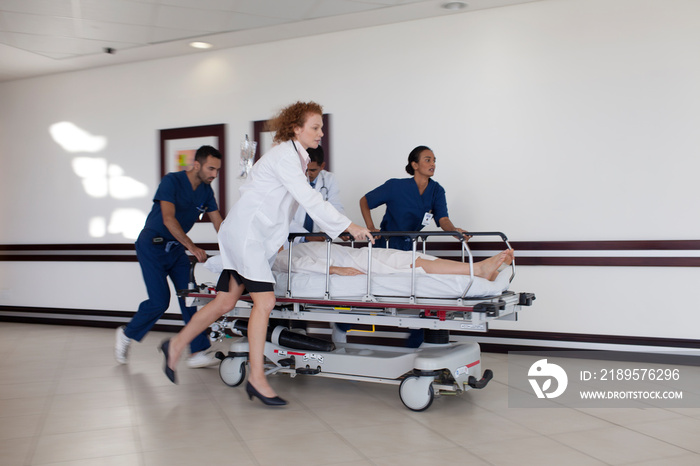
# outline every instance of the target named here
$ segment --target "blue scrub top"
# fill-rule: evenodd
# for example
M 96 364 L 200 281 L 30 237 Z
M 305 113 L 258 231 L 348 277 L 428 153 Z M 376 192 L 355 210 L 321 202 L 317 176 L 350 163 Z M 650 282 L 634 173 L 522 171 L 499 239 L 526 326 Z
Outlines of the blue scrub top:
M 206 183 L 200 183 L 196 190 L 193 189 L 185 171 L 168 173 L 162 180 L 153 199 L 154 203 L 145 223 L 144 230 L 148 229 L 154 232 L 154 236 L 163 236 L 167 242 L 175 239 L 163 223 L 162 211 L 159 201 L 167 201 L 175 204 L 175 217 L 186 234 L 190 230 L 206 207 L 206 212 L 217 211 L 218 207 L 212 187 Z
M 448 217 L 448 212 L 444 188 L 438 183 L 430 179 L 424 192 L 421 196 L 414 178 L 406 178 L 404 179 L 391 179 L 365 195 L 370 210 L 386 203 L 386 212 L 380 226 L 380 231 L 420 231 L 423 227 L 424 214 L 429 213 L 433 214 L 434 223 L 439 227 L 439 220 L 444 217 Z M 391 248 L 403 250 L 411 250 L 413 246 L 409 237 L 391 237 L 388 244 Z M 376 242 L 375 246 L 382 247 L 386 245 L 383 238 Z

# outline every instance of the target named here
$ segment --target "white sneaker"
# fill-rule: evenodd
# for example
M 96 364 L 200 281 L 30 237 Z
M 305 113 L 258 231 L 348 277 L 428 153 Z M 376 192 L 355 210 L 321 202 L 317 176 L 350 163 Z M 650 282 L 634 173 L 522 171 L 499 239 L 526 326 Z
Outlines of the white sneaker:
M 198 352 L 191 356 L 187 359 L 186 363 L 189 368 L 202 368 L 216 365 L 220 362 L 215 356 L 215 352 L 212 350 L 208 351 L 202 351 Z
M 115 357 L 118 363 L 123 364 L 127 364 L 128 360 L 128 351 L 132 340 L 125 335 L 124 330 L 125 326 L 119 326 L 116 331 L 116 339 L 114 351 Z

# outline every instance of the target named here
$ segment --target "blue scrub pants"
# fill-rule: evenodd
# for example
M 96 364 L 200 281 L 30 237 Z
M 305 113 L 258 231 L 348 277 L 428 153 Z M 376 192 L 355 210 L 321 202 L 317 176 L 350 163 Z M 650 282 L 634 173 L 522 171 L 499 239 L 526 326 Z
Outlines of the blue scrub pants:
M 170 291 L 167 281 L 168 275 L 172 281 L 176 290 L 184 289 L 188 287 L 190 269 L 190 261 L 185 252 L 185 248 L 179 243 L 171 243 L 171 247 L 166 247 L 166 244 L 152 244 L 150 235 L 141 235 L 137 241 L 135 246 L 149 298 L 140 304 L 138 310 L 126 327 L 124 332 L 127 337 L 140 341 L 166 311 L 170 303 Z M 208 349 L 210 345 L 209 338 L 205 330 L 190 343 L 190 351 L 193 353 Z M 197 310 L 195 306 L 189 307 L 185 306 L 184 298 L 178 298 L 184 323 L 188 323 Z

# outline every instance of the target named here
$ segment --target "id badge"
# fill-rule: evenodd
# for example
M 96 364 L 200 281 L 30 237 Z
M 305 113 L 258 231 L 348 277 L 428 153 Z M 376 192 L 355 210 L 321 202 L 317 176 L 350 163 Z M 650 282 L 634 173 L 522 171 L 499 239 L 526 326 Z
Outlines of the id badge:
M 422 222 L 422 226 L 426 227 L 427 226 L 431 223 L 430 222 L 433 218 L 433 214 L 429 212 L 428 212 L 424 214 L 424 217 Z

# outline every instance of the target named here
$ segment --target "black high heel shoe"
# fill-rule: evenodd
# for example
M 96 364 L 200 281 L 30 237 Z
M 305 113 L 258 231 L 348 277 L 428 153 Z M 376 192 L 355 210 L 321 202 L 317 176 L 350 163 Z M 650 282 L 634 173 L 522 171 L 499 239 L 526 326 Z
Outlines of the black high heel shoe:
M 160 346 L 160 350 L 164 356 L 164 373 L 172 383 L 177 384 L 175 371 L 169 367 L 169 350 L 170 338 L 162 342 Z
M 284 406 L 288 402 L 278 396 L 274 397 L 265 397 L 254 388 L 250 382 L 247 382 L 246 387 L 246 391 L 251 401 L 254 396 L 261 400 L 265 405 L 274 406 Z

